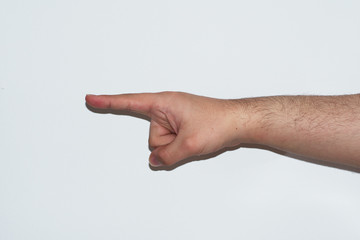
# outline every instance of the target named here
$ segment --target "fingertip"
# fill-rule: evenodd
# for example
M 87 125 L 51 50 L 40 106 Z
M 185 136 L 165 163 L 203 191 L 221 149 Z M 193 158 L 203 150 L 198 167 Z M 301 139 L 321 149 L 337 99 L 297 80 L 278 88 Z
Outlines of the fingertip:
M 85 99 L 86 99 L 97 96 L 98 95 L 92 94 L 86 94 Z
M 149 158 L 149 164 L 153 167 L 158 167 L 163 166 L 163 163 L 159 161 L 159 159 L 153 154 L 151 154 Z
M 85 99 L 86 103 L 87 102 L 89 101 L 89 97 L 90 98 L 94 95 L 92 94 L 86 94 Z
M 104 99 L 99 96 L 101 95 L 87 94 L 85 98 L 87 104 L 93 107 L 98 108 L 106 108 L 106 104 L 104 103 Z

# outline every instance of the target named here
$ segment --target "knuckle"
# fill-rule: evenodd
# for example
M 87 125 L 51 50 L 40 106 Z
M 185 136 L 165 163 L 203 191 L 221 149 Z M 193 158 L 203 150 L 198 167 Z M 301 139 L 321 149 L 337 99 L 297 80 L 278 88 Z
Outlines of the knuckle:
M 160 93 L 162 94 L 162 95 L 170 99 L 176 98 L 180 96 L 181 94 L 181 92 L 173 91 L 165 91 Z
M 154 137 L 150 136 L 149 135 L 148 141 L 148 145 L 151 147 L 156 147 L 157 145 L 156 146 L 156 141 Z
M 191 137 L 186 138 L 183 142 L 183 146 L 182 146 L 185 151 L 191 154 L 195 154 L 198 150 L 199 143 L 197 138 L 193 136 Z

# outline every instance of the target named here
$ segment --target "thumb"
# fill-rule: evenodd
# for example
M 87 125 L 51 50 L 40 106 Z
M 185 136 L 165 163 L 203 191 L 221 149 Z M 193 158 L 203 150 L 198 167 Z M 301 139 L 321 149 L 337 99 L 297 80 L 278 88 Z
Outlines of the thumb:
M 166 145 L 158 147 L 152 151 L 149 158 L 149 162 L 151 166 L 155 167 L 167 165 L 172 165 L 184 159 L 191 157 L 197 153 L 197 145 L 193 137 L 181 137 L 180 133 L 172 142 Z

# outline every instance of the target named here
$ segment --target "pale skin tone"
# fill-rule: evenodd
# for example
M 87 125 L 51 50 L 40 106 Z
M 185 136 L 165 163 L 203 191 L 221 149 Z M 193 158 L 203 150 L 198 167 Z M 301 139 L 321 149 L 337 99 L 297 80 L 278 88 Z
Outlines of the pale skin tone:
M 228 100 L 205 97 L 179 92 L 163 92 L 159 93 L 124 94 L 116 95 L 86 95 L 87 104 L 97 109 L 128 110 L 145 115 L 151 119 L 150 128 L 149 144 L 152 150 L 148 162 L 155 167 L 172 165 L 189 157 L 210 154 L 227 147 L 231 147 L 246 143 L 263 145 L 291 153 L 332 163 L 353 167 L 360 168 L 360 94 L 337 96 L 278 96 Z

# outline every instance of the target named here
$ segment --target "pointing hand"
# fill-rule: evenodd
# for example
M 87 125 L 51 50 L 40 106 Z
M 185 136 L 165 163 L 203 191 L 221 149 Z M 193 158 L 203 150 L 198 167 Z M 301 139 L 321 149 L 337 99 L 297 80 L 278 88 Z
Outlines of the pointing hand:
M 223 148 L 236 145 L 238 137 L 234 134 L 236 130 L 230 102 L 227 100 L 223 100 L 199 96 L 178 92 L 163 92 L 159 93 L 126 94 L 114 95 L 86 95 L 86 103 L 95 108 L 103 109 L 122 110 L 128 110 L 145 115 L 151 118 L 150 129 L 149 144 L 152 150 L 149 161 L 152 166 L 172 165 L 179 161 L 193 156 L 197 156 L 214 152 Z

